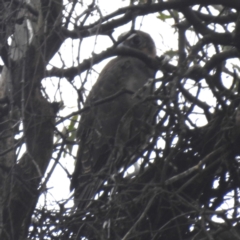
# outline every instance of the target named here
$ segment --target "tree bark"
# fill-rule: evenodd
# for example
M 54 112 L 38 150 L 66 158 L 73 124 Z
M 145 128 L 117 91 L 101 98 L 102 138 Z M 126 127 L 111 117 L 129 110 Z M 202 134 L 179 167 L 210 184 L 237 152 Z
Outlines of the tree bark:
M 55 114 L 54 108 L 42 95 L 40 88 L 40 83 L 44 76 L 46 64 L 58 49 L 61 43 L 61 39 L 56 34 L 54 29 L 61 27 L 61 13 L 62 1 L 49 1 L 31 0 L 31 7 L 39 13 L 35 16 L 26 8 L 21 9 L 18 14 L 17 18 L 25 18 L 21 24 L 15 24 L 12 42 L 10 48 L 10 55 L 8 59 L 9 66 L 3 66 L 0 82 L 0 98 L 7 98 L 9 111 L 5 114 L 0 115 L 0 131 L 1 133 L 0 146 L 1 151 L 0 156 L 0 239 L 26 239 L 29 226 L 31 221 L 31 217 L 40 195 L 44 189 L 40 184 L 52 155 Z M 14 139 L 16 126 L 22 124 L 23 132 L 21 139 L 25 142 L 26 151 L 19 160 L 16 155 L 16 151 L 17 147 L 20 142 Z M 50 9 L 54 9 L 54 16 Z M 51 51 L 46 51 L 46 49 L 54 49 Z M 44 56 L 43 51 L 48 53 Z

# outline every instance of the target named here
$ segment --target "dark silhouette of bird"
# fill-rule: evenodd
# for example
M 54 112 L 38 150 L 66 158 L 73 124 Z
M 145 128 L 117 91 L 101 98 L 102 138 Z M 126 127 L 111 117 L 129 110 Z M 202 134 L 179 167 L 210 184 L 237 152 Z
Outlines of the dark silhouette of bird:
M 75 189 L 74 197 L 76 206 L 81 209 L 85 208 L 100 190 L 106 180 L 106 174 L 112 174 L 121 167 L 128 165 L 133 156 L 139 149 L 149 138 L 150 131 L 153 120 L 153 114 L 150 101 L 146 101 L 146 96 L 149 96 L 151 87 L 146 86 L 150 79 L 154 79 L 156 71 L 148 67 L 145 62 L 136 57 L 128 56 L 118 56 L 107 64 L 101 72 L 97 81 L 90 92 L 85 102 L 85 106 L 89 106 L 89 110 L 82 113 L 77 134 L 80 143 L 77 155 L 75 170 L 72 177 L 71 190 Z M 129 48 L 138 50 L 152 58 L 156 58 L 156 50 L 154 42 L 148 33 L 140 31 L 133 31 L 133 32 L 121 35 L 119 39 L 126 39 L 117 47 L 127 49 Z

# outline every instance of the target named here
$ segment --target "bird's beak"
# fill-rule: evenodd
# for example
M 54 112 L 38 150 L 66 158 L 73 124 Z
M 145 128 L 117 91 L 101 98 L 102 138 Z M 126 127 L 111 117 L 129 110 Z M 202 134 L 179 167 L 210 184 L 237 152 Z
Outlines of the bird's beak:
M 127 47 L 125 46 L 124 46 L 123 42 L 121 43 L 117 46 L 118 49 L 123 47 Z

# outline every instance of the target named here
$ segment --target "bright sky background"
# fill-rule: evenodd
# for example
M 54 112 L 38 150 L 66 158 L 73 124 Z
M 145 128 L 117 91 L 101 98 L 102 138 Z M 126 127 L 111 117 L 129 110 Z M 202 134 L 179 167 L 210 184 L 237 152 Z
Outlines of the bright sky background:
M 100 53 L 112 45 L 111 40 L 105 36 L 98 36 L 97 38 L 94 36 L 83 40 L 80 50 L 79 49 L 79 40 L 75 40 L 67 39 L 60 49 L 61 57 L 57 54 L 52 59 L 48 68 L 52 66 L 61 67 L 64 65 L 66 67 L 76 66 L 80 62 L 87 58 L 91 57 L 92 53 Z M 158 14 L 151 14 L 146 16 L 137 18 L 135 26 L 135 29 L 144 31 L 150 34 L 154 40 L 157 48 L 157 55 L 160 56 L 168 51 L 173 51 L 177 50 L 177 43 L 178 37 L 173 26 L 174 22 L 170 20 L 166 23 L 157 18 Z M 47 184 L 48 189 L 47 194 L 42 194 L 39 200 L 38 207 L 46 205 L 50 208 L 56 208 L 56 201 L 69 198 L 71 194 L 69 188 L 70 182 L 64 170 L 58 165 Z M 53 78 L 44 80 L 43 83 L 46 86 L 46 90 L 52 101 L 64 101 L 64 109 L 60 113 L 61 116 L 66 116 L 72 112 L 77 110 L 77 96 L 76 92 L 72 87 L 64 78 L 59 81 Z M 101 11 L 103 16 L 113 12 L 120 8 L 128 5 L 129 0 L 98 0 L 97 2 Z M 88 83 L 86 87 L 89 91 L 95 82 L 98 76 L 98 74 L 110 59 L 106 59 L 92 68 L 96 71 L 88 75 Z M 62 157 L 60 162 L 71 174 L 74 169 L 74 158 L 65 157 L 67 158 Z M 122 33 L 130 30 L 132 24 L 130 23 L 116 29 L 113 35 L 116 39 Z M 214 103 L 210 89 L 201 94 L 201 100 Z M 233 202 L 228 201 L 218 209 L 228 209 L 232 206 Z M 228 60 L 230 67 L 233 65 L 239 66 L 239 60 L 233 59 L 235 60 Z M 188 32 L 188 40 L 196 41 L 194 33 Z M 207 122 L 199 116 L 194 120 L 203 125 Z M 80 87 L 80 76 L 75 79 L 75 86 Z M 80 14 L 85 10 L 81 5 L 77 10 L 77 14 Z M 196 92 L 190 83 L 189 87 L 189 91 L 193 93 Z M 90 21 L 93 22 L 99 18 L 93 16 Z M 48 169 L 48 172 L 54 163 L 52 159 Z M 86 72 L 80 75 L 83 80 L 86 76 Z M 85 7 L 92 2 L 91 0 L 87 1 L 83 1 L 88 4 L 83 7 Z M 225 85 L 230 85 L 228 80 L 226 79 Z M 67 121 L 64 123 L 67 128 L 69 121 Z M 76 146 L 72 154 L 76 154 Z M 58 129 L 62 130 L 63 126 L 62 124 Z M 214 217 L 215 220 L 220 221 L 221 219 Z M 71 202 L 68 204 L 69 208 L 72 204 Z M 68 0 L 64 0 L 67 3 L 71 2 Z M 0 64 L 3 64 L 1 60 L 0 58 Z M 23 148 L 20 152 L 24 152 Z M 78 56 L 80 59 L 76 60 Z M 82 54 L 79 56 L 79 52 Z
M 174 29 L 168 24 L 163 22 L 157 18 L 157 14 L 153 14 L 142 17 L 138 17 L 136 22 L 135 29 L 144 31 L 150 34 L 154 40 L 157 48 L 157 52 L 158 56 L 162 55 L 164 52 L 177 49 L 177 36 L 174 32 Z M 69 114 L 73 111 L 77 110 L 77 96 L 75 91 L 72 87 L 66 80 L 62 79 L 59 86 L 57 80 L 52 78 L 45 81 L 46 90 L 51 98 L 52 101 L 64 100 L 64 109 L 60 112 L 61 116 L 65 116 Z M 42 194 L 39 201 L 39 205 L 46 204 L 55 207 L 55 200 L 67 199 L 72 194 L 69 190 L 69 186 L 70 182 L 64 170 L 58 165 L 48 183 L 46 187 L 50 189 L 46 195 Z M 61 60 L 58 54 L 51 60 L 50 64 L 59 67 L 63 67 L 63 61 L 66 68 L 78 64 L 77 59 L 79 52 L 78 50 L 79 40 L 75 40 L 67 39 L 61 48 Z M 108 36 L 98 36 L 97 38 L 94 36 L 83 40 L 80 51 L 80 63 L 84 59 L 91 57 L 92 52 L 99 53 L 112 45 L 112 43 Z M 128 1 L 114 0 L 114 5 L 112 0 L 99 0 L 98 2 L 103 15 L 116 11 L 119 7 L 128 5 Z M 89 85 L 86 85 L 89 91 L 97 78 L 98 74 L 110 59 L 107 59 L 98 64 L 93 67 L 96 72 L 88 75 L 88 79 Z M 70 173 L 74 170 L 74 159 L 67 158 L 61 158 L 61 164 L 68 169 Z M 116 29 L 113 35 L 115 39 L 122 33 L 130 30 L 132 24 L 127 24 Z M 75 78 L 75 84 L 78 88 L 80 86 L 80 82 L 78 78 Z M 87 73 L 84 73 L 80 76 L 84 79 Z M 59 90 L 57 94 L 57 89 L 60 89 L 61 93 L 61 98 L 59 95 Z M 53 165 L 54 161 L 52 161 L 48 169 Z M 84 10 L 81 7 L 79 14 Z M 65 121 L 66 127 L 69 122 Z
M 111 40 L 105 36 L 99 36 L 96 38 L 96 36 L 84 39 L 79 51 L 79 40 L 75 40 L 67 39 L 60 49 L 61 57 L 57 54 L 52 60 L 49 66 L 52 65 L 59 67 L 65 66 L 66 67 L 76 66 L 80 62 L 87 58 L 91 57 L 92 53 L 99 53 L 112 45 Z M 178 37 L 173 26 L 174 22 L 169 20 L 168 23 L 164 22 L 157 18 L 157 14 L 153 14 L 142 17 L 138 17 L 135 25 L 135 29 L 144 31 L 150 34 L 154 40 L 157 48 L 157 55 L 159 56 L 168 51 L 173 51 L 177 50 L 177 43 Z M 60 113 L 61 116 L 65 116 L 77 110 L 77 97 L 76 92 L 68 82 L 64 79 L 61 80 L 59 85 L 57 80 L 53 78 L 45 81 L 46 90 L 51 98 L 51 101 L 64 101 L 64 108 Z M 48 207 L 56 207 L 55 202 L 62 199 L 66 199 L 73 193 L 70 193 L 69 188 L 70 182 L 64 170 L 58 165 L 55 170 L 46 187 L 50 189 L 46 195 L 42 194 L 40 198 L 39 205 L 41 206 L 47 203 Z M 115 0 L 99 0 L 98 3 L 103 15 L 106 15 L 115 11 L 122 6 L 127 6 L 129 1 Z M 110 59 L 106 59 L 92 68 L 96 71 L 88 75 L 88 84 L 85 86 L 89 91 L 99 75 L 98 74 Z M 62 156 L 61 163 L 62 165 L 67 168 L 70 173 L 73 172 L 74 166 L 74 159 L 69 157 L 63 158 Z M 130 23 L 116 29 L 113 35 L 116 39 L 122 33 L 130 30 L 132 24 Z M 206 90 L 200 97 L 202 101 L 205 101 L 215 103 L 210 90 Z M 194 120 L 202 125 L 206 124 L 206 120 L 199 115 L 196 115 Z M 194 34 L 189 32 L 188 40 L 195 42 L 196 40 Z M 75 77 L 75 87 L 80 87 L 80 77 Z M 196 91 L 190 82 L 189 91 L 194 94 Z M 77 10 L 79 15 L 84 9 L 81 7 Z M 86 76 L 86 72 L 80 75 L 83 80 Z M 98 19 L 94 15 L 91 19 L 92 22 Z M 50 170 L 54 162 L 52 160 L 48 169 Z M 67 128 L 69 121 L 67 121 L 64 123 Z M 76 154 L 77 147 L 75 147 L 73 153 Z M 60 130 L 64 127 L 62 125 L 58 127 Z M 79 52 L 81 53 L 79 61 L 77 58 L 79 57 Z M 61 92 L 59 96 L 59 88 Z M 72 202 L 68 204 L 71 206 Z M 90 0 L 88 4 L 92 2 Z

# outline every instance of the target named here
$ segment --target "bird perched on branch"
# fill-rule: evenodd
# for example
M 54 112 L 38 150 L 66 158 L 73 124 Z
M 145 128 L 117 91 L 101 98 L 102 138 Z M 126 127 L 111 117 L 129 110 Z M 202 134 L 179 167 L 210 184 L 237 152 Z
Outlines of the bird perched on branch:
M 151 108 L 152 102 L 146 100 L 146 97 L 150 95 L 150 88 L 146 86 L 150 79 L 153 79 L 156 71 L 152 69 L 142 60 L 136 57 L 126 56 L 119 56 L 109 62 L 101 72 L 97 81 L 90 92 L 86 100 L 85 105 L 91 108 L 81 115 L 77 136 L 80 140 L 75 169 L 72 177 L 71 190 L 75 189 L 75 204 L 81 209 L 85 208 L 93 198 L 101 189 L 106 178 L 106 174 L 111 174 L 124 165 L 126 166 L 132 157 L 149 138 L 150 127 L 153 122 L 153 114 Z M 118 38 L 123 40 L 117 48 L 132 49 L 140 51 L 151 58 L 156 58 L 156 50 L 154 42 L 148 33 L 140 31 L 135 31 L 122 35 Z

